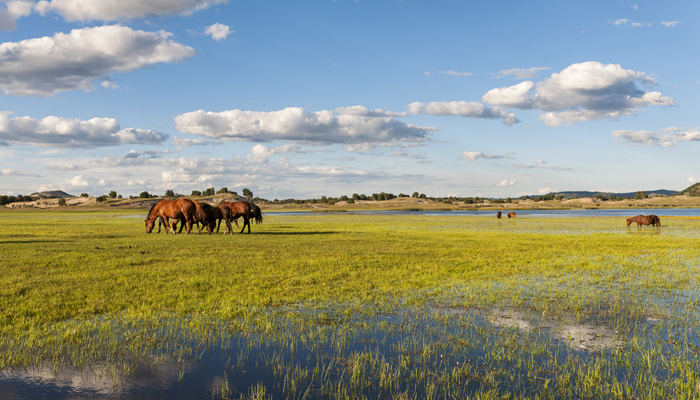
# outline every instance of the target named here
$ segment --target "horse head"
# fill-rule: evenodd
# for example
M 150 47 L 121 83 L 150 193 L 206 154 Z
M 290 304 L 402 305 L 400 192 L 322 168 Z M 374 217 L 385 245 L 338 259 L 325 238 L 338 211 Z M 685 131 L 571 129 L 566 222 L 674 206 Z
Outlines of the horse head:
M 146 233 L 150 234 L 152 231 L 154 227 L 155 223 L 155 219 L 151 220 L 146 219 L 145 222 Z

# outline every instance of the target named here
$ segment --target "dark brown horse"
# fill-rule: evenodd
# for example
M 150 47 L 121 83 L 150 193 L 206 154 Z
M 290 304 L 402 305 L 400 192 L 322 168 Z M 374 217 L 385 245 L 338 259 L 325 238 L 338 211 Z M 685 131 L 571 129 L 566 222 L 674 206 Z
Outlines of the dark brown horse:
M 199 224 L 202 224 L 202 226 L 207 228 L 207 231 L 210 235 L 213 230 L 212 226 L 211 221 L 214 217 L 212 209 L 215 208 L 206 203 L 201 203 L 192 199 L 195 209 L 194 218 L 197 223 L 197 234 L 203 233 Z M 216 222 L 213 223 L 216 224 Z
M 250 220 L 253 219 L 258 223 L 263 223 L 263 217 L 260 208 L 252 202 L 244 201 L 238 201 L 234 202 L 221 202 L 219 206 L 220 208 L 224 207 L 229 209 L 231 213 L 230 218 L 235 221 L 238 217 L 243 217 L 244 223 L 240 233 L 243 233 L 247 225 L 248 228 L 248 233 L 250 233 Z
M 180 232 L 187 223 L 187 234 L 190 233 L 192 226 L 195 222 L 195 216 L 196 208 L 194 203 L 188 199 L 168 200 L 164 199 L 153 205 L 150 210 L 145 221 L 146 233 L 151 233 L 154 227 L 156 219 L 163 221 L 166 226 L 166 234 L 169 226 L 169 218 L 181 221 Z M 175 233 L 174 226 L 171 226 L 173 233 Z
M 661 226 L 660 219 L 659 217 L 653 214 L 651 214 L 647 216 L 653 220 L 653 226 L 658 227 L 660 227 Z
M 516 218 L 516 213 L 514 212 L 509 212 L 507 215 L 507 216 L 509 219 L 512 218 Z
M 501 211 L 498 211 L 496 215 L 498 219 L 501 219 L 502 214 Z
M 627 225 L 628 228 L 633 222 L 636 223 L 638 228 L 639 228 L 643 225 L 650 225 L 655 226 L 655 219 L 649 216 L 639 215 L 626 219 Z M 659 224 L 660 226 L 660 221 Z

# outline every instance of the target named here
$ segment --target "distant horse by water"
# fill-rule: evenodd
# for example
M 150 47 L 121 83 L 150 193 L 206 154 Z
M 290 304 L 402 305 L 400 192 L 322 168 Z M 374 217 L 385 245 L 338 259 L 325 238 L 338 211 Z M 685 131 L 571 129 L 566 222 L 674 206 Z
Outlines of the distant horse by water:
M 187 234 L 189 234 L 193 225 L 196 221 L 195 217 L 196 209 L 195 203 L 188 199 L 171 200 L 163 199 L 152 206 L 148 213 L 145 221 L 146 233 L 151 233 L 154 227 L 156 219 L 159 219 L 165 223 L 167 232 L 170 218 L 180 221 L 182 224 L 179 232 L 181 232 L 185 224 L 187 224 Z M 174 234 L 175 232 L 174 227 L 171 226 Z
M 248 233 L 250 233 L 250 220 L 253 219 L 258 223 L 263 223 L 263 218 L 262 213 L 259 207 L 252 202 L 244 201 L 237 201 L 235 202 L 222 202 L 219 204 L 219 208 L 224 207 L 229 209 L 231 213 L 230 218 L 235 221 L 238 217 L 243 217 L 244 223 L 240 233 L 243 233 L 247 225 L 248 228 Z
M 501 211 L 498 211 L 496 215 L 498 219 L 501 219 L 502 214 Z
M 659 217 L 653 214 L 651 214 L 647 216 L 653 220 L 653 226 L 658 227 L 660 227 L 661 226 L 660 219 Z
M 626 220 L 627 226 L 628 228 L 633 222 L 636 223 L 638 228 L 642 226 L 643 225 L 650 225 L 655 226 L 655 221 L 657 221 L 658 217 L 655 219 L 650 216 L 641 215 L 637 215 Z M 660 221 L 659 223 L 658 221 L 659 225 L 660 227 Z
M 514 212 L 509 212 L 507 215 L 507 216 L 509 219 L 512 218 L 516 218 L 516 213 Z

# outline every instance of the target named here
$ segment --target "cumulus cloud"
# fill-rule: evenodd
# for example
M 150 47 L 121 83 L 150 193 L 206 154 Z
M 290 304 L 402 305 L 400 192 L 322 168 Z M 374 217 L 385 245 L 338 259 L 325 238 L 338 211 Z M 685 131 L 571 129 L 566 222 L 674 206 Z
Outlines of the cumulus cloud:
M 219 4 L 224 3 L 228 0 L 151 0 L 147 1 L 139 0 L 42 0 L 36 4 L 35 9 L 42 15 L 51 12 L 55 12 L 61 15 L 66 21 L 82 21 L 95 20 L 108 21 L 132 18 L 140 18 L 152 15 L 188 14 Z
M 194 134 L 216 139 L 253 141 L 262 142 L 277 140 L 306 143 L 325 144 L 346 144 L 389 145 L 401 143 L 418 143 L 428 140 L 433 128 L 407 124 L 387 116 L 375 116 L 325 110 L 313 112 L 309 112 L 297 107 L 290 107 L 280 110 L 267 112 L 257 111 L 247 111 L 235 109 L 219 112 L 199 110 L 182 114 L 175 117 L 176 129 L 184 133 Z
M 205 28 L 205 34 L 206 34 L 212 37 L 212 39 L 219 41 L 224 39 L 230 34 L 234 32 L 226 25 L 220 23 L 216 23 Z
M 172 145 L 180 148 L 184 147 L 197 146 L 211 145 L 221 143 L 218 141 L 200 138 L 193 138 L 173 137 L 172 142 L 171 140 Z
M 570 65 L 559 73 L 554 73 L 547 79 L 538 83 L 527 81 L 508 87 L 492 89 L 485 94 L 482 100 L 490 104 L 525 109 L 535 108 L 543 111 L 539 118 L 549 126 L 558 126 L 565 123 L 611 118 L 630 114 L 645 106 L 670 106 L 675 104 L 672 98 L 663 96 L 659 91 L 644 91 L 639 85 L 655 85 L 655 80 L 643 72 L 623 69 L 619 64 L 604 64 L 597 62 L 584 62 Z
M 439 71 L 440 74 L 452 76 L 464 77 L 468 77 L 473 76 L 473 73 L 469 72 L 460 72 L 452 70 L 447 70 L 445 71 Z
M 164 142 L 169 135 L 152 130 L 129 128 L 120 128 L 118 121 L 113 118 L 93 118 L 89 120 L 70 119 L 54 116 L 50 116 L 38 119 L 27 116 L 19 117 L 11 117 L 11 112 L 0 112 L 0 141 L 6 141 L 13 144 L 28 145 L 44 145 L 60 147 L 88 147 L 111 146 L 126 144 L 156 144 Z
M 264 145 L 260 144 L 256 144 L 251 150 L 251 154 L 248 159 L 259 162 L 265 161 L 271 156 L 276 154 L 297 153 L 305 153 L 307 152 L 298 145 L 290 144 L 274 147 L 268 147 Z
M 481 152 L 468 152 L 464 151 L 460 157 L 460 158 L 471 161 L 475 161 L 481 159 L 496 159 L 513 158 L 512 154 L 500 155 L 489 154 Z
M 534 77 L 538 73 L 542 71 L 549 70 L 549 67 L 531 67 L 529 68 L 516 68 L 504 69 L 498 72 L 497 77 L 513 77 L 519 79 L 530 79 Z
M 474 101 L 469 102 L 465 101 L 443 101 L 439 102 L 421 103 L 423 102 L 412 102 L 406 107 L 409 114 L 417 115 L 424 114 L 444 116 L 454 116 L 491 119 L 499 119 L 507 125 L 511 125 L 515 123 L 519 122 L 513 113 L 509 113 L 500 108 L 494 107 L 490 107 L 482 103 Z
M 692 129 L 683 129 L 676 127 L 669 127 L 656 132 L 645 130 L 617 130 L 610 133 L 615 138 L 617 142 L 632 144 L 660 146 L 665 147 L 670 147 L 682 142 L 689 142 L 700 141 L 700 128 Z
M 5 2 L 5 9 L 0 3 L 0 30 L 9 31 L 16 29 L 16 19 L 27 16 L 31 13 L 33 5 L 33 1 L 29 0 L 11 0 Z
M 523 82 L 507 87 L 495 88 L 490 90 L 482 96 L 482 100 L 486 103 L 509 107 L 514 107 L 524 109 L 532 108 L 534 103 L 533 99 L 529 94 L 535 83 L 531 81 L 523 81 Z
M 503 180 L 502 180 L 495 186 L 500 187 L 508 187 L 513 186 L 517 184 L 517 182 L 511 179 L 505 179 Z
M 171 34 L 163 31 L 155 32 L 146 32 L 119 25 L 79 28 L 66 33 L 57 33 L 52 36 L 24 40 L 19 42 L 7 42 L 0 44 L 0 91 L 6 94 L 17 95 L 50 95 L 64 91 L 93 89 L 93 80 L 104 78 L 108 73 L 131 71 L 151 64 L 176 62 L 195 55 L 193 49 L 170 39 Z

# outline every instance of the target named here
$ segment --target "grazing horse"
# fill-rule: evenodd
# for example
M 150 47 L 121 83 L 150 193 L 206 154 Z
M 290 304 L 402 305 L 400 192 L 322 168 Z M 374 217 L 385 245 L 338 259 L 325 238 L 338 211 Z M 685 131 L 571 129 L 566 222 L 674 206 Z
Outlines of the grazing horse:
M 653 224 L 652 225 L 656 227 L 660 227 L 661 226 L 660 219 L 659 217 L 653 214 L 651 214 L 647 216 L 653 220 Z
M 195 205 L 195 218 L 198 234 L 201 234 L 201 230 L 200 223 L 201 223 L 203 227 L 206 227 L 209 234 L 212 234 L 213 229 L 210 223 L 211 218 L 210 217 L 212 206 L 206 203 L 202 203 L 192 200 Z
M 187 199 L 169 200 L 163 199 L 151 207 L 145 221 L 146 233 L 151 233 L 154 227 L 156 219 L 164 222 L 166 226 L 166 234 L 169 224 L 169 218 L 181 221 L 180 232 L 187 223 L 187 234 L 190 233 L 192 226 L 195 222 L 195 215 L 196 209 L 195 205 L 191 200 Z M 170 226 L 175 234 L 174 225 Z
M 501 211 L 498 211 L 496 215 L 498 219 L 501 219 L 502 214 Z
M 512 218 L 516 218 L 516 213 L 514 212 L 509 212 L 507 215 L 507 216 L 509 219 Z
M 636 223 L 638 228 L 639 228 L 643 225 L 650 225 L 655 226 L 655 221 L 653 217 L 641 215 L 637 215 L 626 220 L 628 228 L 633 222 Z M 660 221 L 659 224 L 660 226 Z
M 219 208 L 224 207 L 229 209 L 231 213 L 230 218 L 235 221 L 238 217 L 243 217 L 244 223 L 240 233 L 243 233 L 247 225 L 248 228 L 248 233 L 250 233 L 250 219 L 254 219 L 258 223 L 263 223 L 263 217 L 260 208 L 252 202 L 244 201 L 237 201 L 235 202 L 220 202 Z

